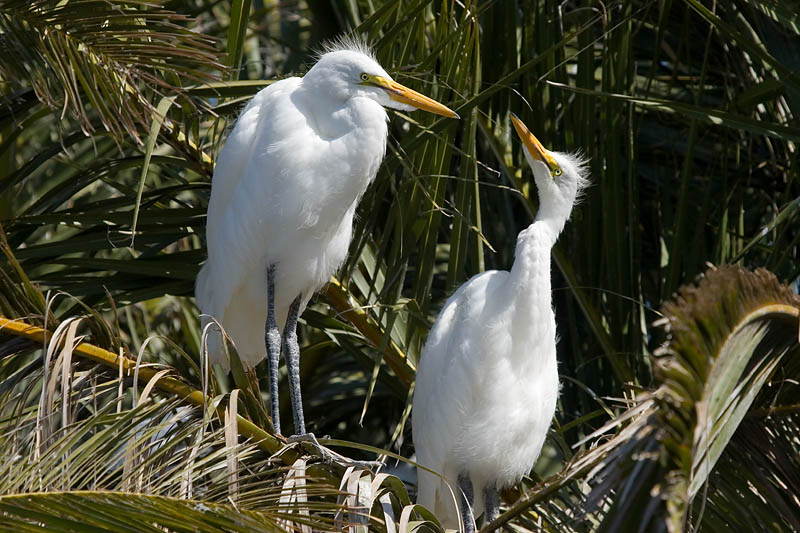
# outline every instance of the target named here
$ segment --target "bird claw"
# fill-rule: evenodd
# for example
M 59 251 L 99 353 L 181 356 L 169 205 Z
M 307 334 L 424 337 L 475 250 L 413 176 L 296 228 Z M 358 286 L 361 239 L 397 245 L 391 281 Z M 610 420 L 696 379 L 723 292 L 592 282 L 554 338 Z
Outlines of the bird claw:
M 314 434 L 309 432 L 304 434 L 294 435 L 287 438 L 287 443 L 306 443 L 311 445 L 316 451 L 322 462 L 328 465 L 335 463 L 344 467 L 362 468 L 371 470 L 380 468 L 384 464 L 379 461 L 366 461 L 354 460 L 331 450 L 321 445 L 318 441 Z

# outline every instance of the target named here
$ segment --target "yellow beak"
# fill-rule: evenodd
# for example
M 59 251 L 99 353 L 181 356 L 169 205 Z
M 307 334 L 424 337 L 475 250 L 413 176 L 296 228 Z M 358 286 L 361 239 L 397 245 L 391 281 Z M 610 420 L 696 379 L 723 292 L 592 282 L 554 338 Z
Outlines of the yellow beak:
M 426 96 L 402 85 L 396 82 L 379 76 L 374 76 L 374 83 L 388 92 L 391 99 L 398 102 L 409 105 L 421 110 L 430 112 L 439 115 L 452 118 L 460 118 L 458 114 L 449 108 Z
M 518 135 L 533 158 L 537 159 L 545 163 L 550 168 L 551 173 L 561 168 L 550 153 L 530 131 L 520 119 L 515 114 L 511 113 L 511 120 Z

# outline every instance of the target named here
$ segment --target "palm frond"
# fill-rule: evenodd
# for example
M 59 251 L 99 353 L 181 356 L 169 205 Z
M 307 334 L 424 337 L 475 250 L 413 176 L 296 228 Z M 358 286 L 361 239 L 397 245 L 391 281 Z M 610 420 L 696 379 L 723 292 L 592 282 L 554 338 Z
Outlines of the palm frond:
M 667 343 L 655 353 L 654 372 L 659 387 L 642 398 L 641 413 L 624 432 L 614 438 L 618 446 L 601 465 L 592 497 L 596 503 L 605 506 L 602 531 L 625 530 L 628 524 L 654 531 L 683 531 L 692 520 L 707 527 L 752 528 L 752 515 L 759 506 L 758 516 L 772 516 L 767 522 L 782 530 L 797 527 L 797 502 L 774 496 L 778 487 L 796 486 L 795 476 L 786 469 L 795 459 L 797 428 L 795 414 L 797 387 L 784 388 L 798 376 L 800 297 L 763 268 L 752 273 L 735 266 L 709 270 L 696 285 L 682 288 L 676 298 L 663 307 Z M 768 448 L 754 454 L 752 435 L 761 435 Z M 734 476 L 759 482 L 726 484 Z M 776 458 L 782 448 L 792 459 Z M 778 421 L 770 414 L 789 410 Z M 782 512 L 768 511 L 778 501 Z
M 80 0 L 60 3 L 49 0 L 4 0 L 0 5 L 0 30 L 3 52 L 0 56 L 0 72 L 6 84 L 4 92 L 30 87 L 47 106 L 77 120 L 86 136 L 97 132 L 96 116 L 104 128 L 116 136 L 129 135 L 141 144 L 141 132 L 150 125 L 152 115 L 157 111 L 153 101 L 165 93 L 180 92 L 186 85 L 214 79 L 213 69 L 222 70 L 212 38 L 185 28 L 189 18 L 164 8 L 163 2 L 146 0 L 128 1 Z
M 378 531 L 395 524 L 412 522 L 436 532 L 439 524 L 426 510 L 413 506 L 401 481 L 393 476 L 318 462 L 317 449 L 308 446 L 309 456 L 301 457 L 302 450 L 288 445 L 236 412 L 238 389 L 229 394 L 209 396 L 177 378 L 174 369 L 142 362 L 86 343 L 78 330 L 95 318 L 66 318 L 52 334 L 43 328 L 0 317 L 0 456 L 15 458 L 0 469 L 0 512 L 17 529 L 37 525 L 60 531 L 69 531 L 79 522 L 97 530 L 122 531 L 145 527 L 164 528 L 169 531 L 207 531 L 269 529 L 332 530 L 363 524 Z M 219 388 L 212 376 L 207 388 L 212 395 Z
M 162 531 L 177 532 L 199 532 L 203 533 L 269 531 L 277 530 L 286 525 L 281 522 L 279 515 L 239 509 L 232 505 L 132 493 L 101 491 L 66 491 L 0 496 L 0 507 L 6 527 L 19 531 L 41 528 L 55 532 L 91 531 L 124 532 Z M 308 520 L 302 525 L 322 527 L 318 522 Z M 300 524 L 295 524 L 292 529 L 300 530 Z

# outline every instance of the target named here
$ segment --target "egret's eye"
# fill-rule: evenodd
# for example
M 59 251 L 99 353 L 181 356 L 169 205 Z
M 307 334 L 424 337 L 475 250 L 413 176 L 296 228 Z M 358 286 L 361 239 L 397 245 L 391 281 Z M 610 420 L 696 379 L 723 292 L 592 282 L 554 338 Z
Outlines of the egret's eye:
M 369 75 L 365 73 L 361 73 L 360 78 L 362 82 L 366 82 L 369 81 Z
M 551 171 L 554 176 L 561 176 L 562 174 L 562 170 L 559 168 L 557 168 Z

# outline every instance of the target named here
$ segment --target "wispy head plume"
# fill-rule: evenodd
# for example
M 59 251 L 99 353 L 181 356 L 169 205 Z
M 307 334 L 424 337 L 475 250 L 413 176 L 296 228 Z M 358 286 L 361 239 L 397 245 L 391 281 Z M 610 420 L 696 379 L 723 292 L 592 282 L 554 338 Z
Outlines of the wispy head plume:
M 340 51 L 353 51 L 361 53 L 367 56 L 377 62 L 373 49 L 361 36 L 353 34 L 343 34 L 323 43 L 321 49 L 316 52 L 316 59 L 319 60 L 323 54 Z

